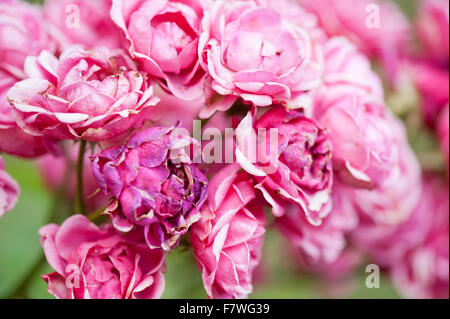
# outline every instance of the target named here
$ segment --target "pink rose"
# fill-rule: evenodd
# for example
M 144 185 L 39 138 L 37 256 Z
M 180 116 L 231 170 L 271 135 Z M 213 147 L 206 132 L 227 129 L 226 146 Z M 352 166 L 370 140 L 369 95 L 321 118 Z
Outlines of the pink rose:
M 80 215 L 74 215 L 68 219 L 60 226 L 52 224 L 40 228 L 41 243 L 48 262 L 55 272 L 42 276 L 48 284 L 48 292 L 60 299 L 156 299 L 161 297 L 165 287 L 165 282 L 163 274 L 165 270 L 165 256 L 161 250 L 149 250 L 139 237 L 133 238 L 121 235 L 108 225 L 99 228 L 85 217 Z
M 298 206 L 300 211 L 304 212 L 309 222 L 317 226 L 321 224 L 321 219 L 327 216 L 331 209 L 331 191 L 333 183 L 332 164 L 332 150 L 327 131 L 314 120 L 306 117 L 300 112 L 296 111 L 287 112 L 284 108 L 278 107 L 266 112 L 253 126 L 253 120 L 250 112 L 242 121 L 237 129 L 237 141 L 236 158 L 243 169 L 254 176 L 258 183 L 256 187 L 262 191 L 265 199 L 271 205 L 276 216 L 282 216 L 284 212 L 285 200 Z M 258 140 L 257 149 L 252 150 L 252 144 Z M 251 153 L 256 150 L 256 154 Z
M 275 103 L 281 103 L 290 108 L 308 108 L 310 104 L 309 92 L 319 86 L 321 82 L 321 53 L 317 51 L 307 30 L 286 20 L 276 11 L 266 7 L 260 6 L 254 1 L 215 1 L 212 9 L 205 14 L 199 50 L 203 67 L 208 72 L 207 91 L 207 104 L 200 117 L 210 117 L 216 110 L 225 111 L 239 98 L 252 103 L 257 106 L 269 106 Z
M 44 4 L 43 12 L 49 27 L 49 32 L 58 43 L 61 49 L 65 50 L 71 46 L 77 44 L 83 45 L 87 50 L 99 46 L 104 46 L 111 49 L 119 48 L 121 44 L 120 31 L 113 22 L 109 14 L 111 6 L 112 0 L 46 0 Z
M 448 104 L 441 114 L 438 126 L 438 135 L 440 142 L 441 148 L 446 160 L 447 164 L 447 169 L 448 171 L 449 159 L 449 106 Z
M 384 267 L 390 267 L 401 261 L 407 251 L 422 244 L 426 239 L 431 229 L 434 222 L 434 215 L 437 210 L 441 211 L 445 210 L 445 198 L 442 190 L 437 187 L 442 184 L 426 177 L 421 188 L 419 203 L 415 199 L 416 206 L 412 208 L 409 218 L 400 223 L 394 224 L 380 223 L 364 215 L 360 215 L 361 222 L 357 229 L 350 235 L 356 246 L 369 253 L 376 263 Z M 448 212 L 448 193 L 447 195 L 447 214 Z M 410 197 L 404 196 L 402 200 Z
M 66 193 L 60 195 L 71 202 L 75 198 L 77 182 L 76 177 L 76 168 L 78 152 L 78 147 L 68 144 L 65 152 L 67 156 L 56 157 L 51 154 L 46 155 L 38 159 L 36 162 L 37 167 L 47 187 L 54 192 L 58 192 L 64 186 Z M 91 170 L 91 162 L 89 158 L 91 153 L 88 149 L 85 154 L 83 170 L 83 191 L 84 203 L 87 207 L 87 211 L 93 212 L 106 207 L 110 199 L 102 192 L 98 192 L 99 188 Z
M 0 151 L 14 155 L 29 158 L 39 156 L 47 152 L 46 144 L 42 137 L 38 137 L 27 134 L 17 127 L 17 125 L 12 115 L 13 108 L 12 108 L 7 99 L 7 93 L 13 86 L 16 82 L 17 78 L 7 72 L 3 71 L 0 66 Z
M 207 192 L 207 179 L 191 160 L 190 154 L 185 150 L 195 146 L 196 142 L 189 137 L 178 138 L 174 128 L 152 127 L 132 136 L 125 145 L 106 149 L 93 157 L 93 173 L 100 187 L 105 193 L 113 195 L 114 199 L 106 213 L 110 214 L 114 225 L 118 230 L 126 232 L 131 230 L 135 226 L 145 227 L 145 237 L 150 248 L 161 248 L 165 250 L 172 250 L 178 243 L 181 235 L 185 234 L 191 225 L 199 220 L 201 216 L 200 209 L 206 198 Z
M 407 46 L 410 39 L 411 29 L 407 17 L 403 14 L 402 10 L 391 1 L 365 0 L 321 0 L 317 1 L 303 0 L 299 0 L 300 4 L 306 9 L 316 14 L 319 19 L 321 26 L 329 36 L 344 36 L 351 40 L 359 49 L 369 56 L 381 60 L 385 67 L 391 77 L 395 76 L 397 72 L 397 65 L 400 54 L 404 51 Z
M 3 158 L 0 155 L 0 218 L 7 212 L 13 209 L 17 203 L 20 192 L 19 186 L 15 180 L 5 171 L 5 166 Z
M 153 88 L 148 82 L 147 75 L 136 71 L 135 66 L 121 51 L 110 51 L 104 47 L 89 51 L 85 51 L 81 47 L 75 46 L 64 52 L 59 59 L 44 50 L 38 57 L 28 57 L 25 67 L 29 78 L 16 84 L 9 92 L 8 97 L 15 110 L 18 124 L 25 132 L 37 136 L 48 135 L 60 139 L 82 139 L 92 142 L 96 142 L 112 138 L 127 132 L 139 118 L 142 111 L 156 104 L 160 100 L 153 96 Z
M 417 13 L 416 25 L 419 36 L 425 50 L 425 56 L 428 57 L 441 64 L 448 67 L 449 61 L 449 2 L 446 0 L 421 0 Z
M 39 7 L 29 4 L 23 1 L 13 0 L 0 0 L 0 68 L 8 72 L 18 78 L 24 78 L 23 65 L 26 57 L 30 55 L 38 55 L 42 50 L 46 49 L 51 51 L 55 51 L 55 45 L 49 38 L 46 31 L 42 14 Z
M 397 132 L 397 137 L 399 137 L 395 151 L 398 155 L 398 160 L 385 177 L 377 186 L 372 189 L 355 189 L 352 196 L 355 205 L 359 211 L 360 215 L 362 214 L 378 223 L 394 225 L 401 223 L 408 219 L 414 209 L 420 200 L 421 186 L 421 171 L 419 163 L 413 151 L 409 145 L 401 122 L 397 120 L 391 124 L 393 128 L 395 125 L 402 129 Z
M 209 190 L 209 203 L 202 208 L 202 219 L 192 227 L 191 239 L 198 265 L 202 273 L 203 282 L 209 297 L 214 299 L 245 298 L 252 292 L 252 280 L 253 274 L 260 260 L 261 251 L 265 229 L 265 217 L 263 208 L 254 188 L 250 176 L 243 172 L 239 172 L 239 166 L 234 164 L 223 169 L 211 180 Z
M 358 87 L 345 85 L 325 88 L 316 94 L 315 98 L 314 113 L 316 119 L 330 131 L 329 137 L 333 147 L 333 160 L 334 168 L 341 181 L 351 186 L 371 189 L 380 185 L 385 181 L 399 162 L 399 147 L 398 136 L 405 136 L 405 130 L 403 126 L 378 97 L 360 93 Z
M 123 32 L 128 43 L 127 47 L 132 57 L 138 60 L 144 70 L 153 76 L 159 78 L 162 85 L 172 93 L 178 97 L 188 100 L 199 98 L 203 94 L 202 81 L 204 73 L 199 64 L 198 49 L 201 20 L 203 16 L 203 10 L 200 0 L 113 0 L 111 11 L 111 18 Z
M 343 185 L 335 185 L 333 189 L 333 211 L 325 218 L 320 226 L 315 226 L 311 224 L 299 210 L 299 208 L 292 205 L 288 206 L 286 214 L 282 217 L 277 219 L 277 225 L 280 232 L 287 240 L 294 250 L 294 252 L 303 268 L 314 271 L 325 270 L 331 265 L 338 261 L 347 245 L 345 235 L 358 226 L 358 217 L 352 205 L 351 194 Z

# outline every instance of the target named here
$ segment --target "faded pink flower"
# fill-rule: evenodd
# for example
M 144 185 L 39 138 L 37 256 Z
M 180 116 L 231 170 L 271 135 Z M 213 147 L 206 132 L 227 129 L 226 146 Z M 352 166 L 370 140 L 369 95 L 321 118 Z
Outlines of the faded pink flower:
M 420 0 L 420 6 L 417 11 L 416 26 L 419 36 L 424 48 L 424 55 L 443 65 L 448 67 L 449 61 L 449 1 L 445 0 Z
M 78 152 L 78 147 L 70 143 L 66 148 L 66 156 L 61 156 L 57 157 L 51 154 L 46 155 L 38 159 L 36 162 L 37 167 L 47 187 L 52 191 L 57 192 L 64 188 L 66 192 L 61 195 L 70 201 L 75 199 L 77 182 L 76 177 L 76 168 Z M 84 203 L 90 213 L 106 207 L 110 198 L 101 192 L 98 192 L 99 188 L 93 174 L 90 166 L 91 162 L 89 158 L 90 150 L 86 150 L 83 168 L 83 187 Z
M 20 190 L 19 186 L 15 180 L 5 171 L 5 166 L 3 158 L 0 155 L 0 218 L 6 213 L 14 208 L 18 200 L 19 194 L 20 194 Z
M 390 76 L 395 76 L 397 72 L 397 65 L 400 55 L 407 46 L 410 39 L 411 29 L 407 17 L 403 14 L 402 10 L 391 1 L 367 0 L 323 0 L 317 1 L 303 0 L 299 0 L 300 5 L 316 14 L 320 21 L 320 25 L 329 36 L 344 36 L 349 39 L 363 52 L 373 58 L 379 59 L 384 65 Z
M 285 215 L 277 220 L 277 227 L 279 231 L 288 241 L 303 268 L 313 271 L 326 270 L 331 265 L 338 261 L 347 245 L 346 234 L 356 228 L 358 224 L 358 219 L 357 214 L 352 205 L 351 194 L 343 185 L 335 185 L 333 188 L 333 211 L 325 218 L 320 226 L 314 226 L 306 219 L 304 214 L 299 210 L 298 206 L 289 205 Z
M 284 19 L 277 11 L 261 6 L 255 1 L 222 1 L 215 1 L 212 8 L 205 15 L 199 50 L 203 68 L 208 72 L 206 108 L 201 112 L 201 117 L 209 117 L 216 111 L 225 111 L 239 98 L 252 103 L 257 106 L 269 106 L 279 102 L 289 108 L 308 108 L 310 104 L 309 92 L 321 84 L 322 57 L 321 52 L 317 52 L 310 35 L 307 30 Z
M 57 41 L 61 49 L 64 50 L 75 44 L 83 45 L 87 49 L 99 46 L 104 46 L 113 49 L 120 47 L 121 42 L 120 31 L 113 22 L 109 14 L 112 2 L 112 0 L 46 0 L 44 4 L 43 11 L 51 36 Z
M 198 265 L 202 273 L 203 283 L 209 297 L 216 299 L 235 299 L 246 298 L 252 291 L 252 280 L 253 274 L 260 260 L 263 241 L 263 236 L 265 232 L 265 216 L 263 208 L 254 188 L 250 176 L 244 172 L 239 172 L 239 165 L 233 164 L 225 168 L 213 177 L 210 183 L 208 204 L 202 208 L 202 219 L 192 227 L 191 239 Z
M 8 98 L 15 110 L 17 123 L 26 133 L 37 136 L 48 135 L 60 139 L 82 139 L 92 142 L 96 142 L 112 138 L 127 132 L 135 123 L 144 110 L 158 103 L 159 99 L 153 96 L 153 88 L 148 82 L 147 75 L 136 71 L 135 65 L 120 51 L 110 51 L 105 48 L 99 48 L 87 51 L 75 45 L 63 53 L 58 59 L 45 50 L 37 57 L 28 57 L 25 68 L 29 78 L 16 84 L 8 93 Z
M 201 20 L 203 16 L 203 8 L 200 0 L 113 0 L 111 11 L 111 17 L 117 26 L 122 30 L 127 41 L 127 47 L 132 57 L 138 61 L 143 69 L 151 75 L 160 79 L 160 83 L 169 91 L 178 97 L 188 100 L 200 98 L 203 92 L 202 81 L 204 73 L 199 64 L 198 49 Z
M 438 135 L 440 142 L 441 148 L 447 162 L 447 168 L 448 170 L 449 160 L 449 106 L 448 104 L 441 114 L 438 126 Z
M 93 157 L 93 173 L 100 187 L 105 193 L 113 195 L 114 199 L 110 206 L 105 213 L 110 214 L 114 225 L 118 230 L 128 232 L 135 226 L 143 226 L 146 240 L 150 248 L 161 248 L 165 250 L 170 250 L 178 244 L 181 235 L 185 234 L 191 225 L 200 219 L 200 209 L 206 198 L 207 192 L 207 178 L 193 163 L 189 154 L 190 150 L 196 143 L 192 138 L 185 136 L 179 138 L 174 128 L 152 127 L 132 136 L 125 145 L 106 149 Z
M 236 159 L 243 169 L 254 176 L 258 183 L 256 188 L 261 190 L 267 202 L 271 205 L 276 216 L 282 216 L 284 212 L 285 200 L 298 206 L 299 210 L 304 212 L 309 222 L 315 225 L 320 225 L 322 219 L 327 216 L 331 209 L 331 192 L 333 183 L 332 162 L 332 150 L 327 131 L 314 120 L 306 117 L 300 112 L 296 111 L 287 112 L 284 108 L 278 107 L 266 112 L 254 125 L 251 113 L 246 116 L 239 125 L 236 132 L 237 138 Z
M 18 78 L 24 78 L 23 66 L 26 57 L 30 55 L 37 55 L 44 49 L 51 51 L 55 49 L 54 43 L 49 39 L 44 26 L 44 20 L 41 12 L 38 6 L 29 4 L 23 1 L 13 0 L 0 0 L 0 69 L 8 72 Z
M 48 292 L 60 299 L 156 299 L 161 297 L 165 287 L 165 282 L 163 274 L 165 270 L 165 256 L 161 250 L 150 250 L 138 236 L 125 236 L 116 232 L 111 226 L 107 225 L 99 228 L 84 216 L 74 215 L 68 219 L 60 226 L 52 224 L 40 228 L 41 243 L 48 262 L 55 272 L 42 276 L 48 284 Z

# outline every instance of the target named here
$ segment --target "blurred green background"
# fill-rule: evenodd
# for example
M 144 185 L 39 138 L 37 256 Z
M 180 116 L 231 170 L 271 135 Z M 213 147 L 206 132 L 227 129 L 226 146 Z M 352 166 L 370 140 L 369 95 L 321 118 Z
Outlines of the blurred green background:
M 34 298 L 54 298 L 47 293 L 45 282 L 40 278 L 41 274 L 51 272 L 50 266 L 44 265 L 24 283 L 23 280 L 42 256 L 38 233 L 38 229 L 45 224 L 52 209 L 54 194 L 50 193 L 44 186 L 33 163 L 4 155 L 6 163 L 6 170 L 19 182 L 21 189 L 21 196 L 16 208 L 0 219 L 0 298 L 10 298 L 20 285 L 21 297 Z M 256 282 L 254 292 L 249 298 L 316 298 L 331 297 L 366 298 L 398 298 L 388 279 L 382 276 L 380 289 L 368 289 L 365 285 L 365 263 L 345 285 L 335 286 L 332 290 L 321 279 L 310 274 L 301 273 L 291 261 L 286 251 L 286 243 L 275 231 L 268 229 L 265 244 L 263 257 L 261 279 Z M 168 256 L 166 278 L 167 286 L 163 298 L 206 298 L 202 284 L 200 273 L 196 267 L 192 253 L 189 249 L 178 248 Z M 416 1 L 412 0 L 398 0 L 398 2 L 409 16 L 413 16 Z M 38 0 L 29 2 L 42 2 Z

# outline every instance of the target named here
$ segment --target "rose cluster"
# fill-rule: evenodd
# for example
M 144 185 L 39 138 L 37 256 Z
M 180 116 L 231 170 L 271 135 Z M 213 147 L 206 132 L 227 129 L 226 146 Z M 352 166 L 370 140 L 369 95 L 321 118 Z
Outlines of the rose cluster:
M 414 27 L 393 2 L 361 0 L 47 0 L 41 8 L 18 0 L 0 0 L 0 152 L 36 161 L 47 185 L 74 205 L 73 214 L 59 226 L 53 221 L 39 231 L 45 255 L 54 272 L 43 276 L 50 293 L 59 298 L 160 298 L 164 292 L 166 256 L 179 245 L 192 248 L 208 298 L 245 298 L 251 293 L 263 258 L 264 236 L 273 229 L 282 235 L 294 262 L 304 271 L 339 282 L 366 258 L 380 265 L 403 296 L 415 298 L 449 298 L 449 228 L 448 165 L 449 150 L 449 45 L 448 41 L 449 7 L 447 0 L 423 0 Z M 418 114 L 424 130 L 439 144 L 443 159 L 431 171 L 409 142 L 411 117 Z M 19 197 L 19 186 L 5 171 L 0 157 L 0 217 L 13 208 Z M 417 93 L 416 108 L 401 108 L 409 89 Z M 212 131 L 219 137 L 207 143 L 200 138 Z M 198 123 L 204 124 L 199 138 L 195 133 Z M 372 66 L 373 61 L 379 64 L 381 76 Z M 208 152 L 214 157 L 213 161 L 204 160 Z

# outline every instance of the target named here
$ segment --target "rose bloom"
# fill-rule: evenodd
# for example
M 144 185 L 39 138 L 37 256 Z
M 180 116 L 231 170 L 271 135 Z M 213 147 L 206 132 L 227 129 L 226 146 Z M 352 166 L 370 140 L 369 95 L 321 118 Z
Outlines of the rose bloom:
M 23 1 L 13 0 L 0 0 L 0 68 L 12 74 L 17 78 L 24 78 L 23 65 L 26 57 L 30 55 L 37 55 L 44 49 L 51 51 L 55 50 L 55 45 L 50 39 L 46 31 L 42 14 L 39 7 L 27 3 Z
M 63 53 L 58 59 L 45 50 L 37 57 L 28 57 L 25 68 L 29 78 L 16 84 L 8 93 L 8 98 L 15 110 L 18 124 L 26 133 L 37 136 L 47 135 L 60 139 L 82 139 L 91 142 L 96 142 L 112 138 L 125 133 L 136 123 L 143 110 L 156 104 L 160 100 L 153 96 L 153 88 L 148 82 L 147 75 L 137 71 L 134 63 L 125 56 L 122 51 L 111 51 L 105 48 L 98 48 L 87 52 L 79 46 L 74 46 Z
M 25 77 L 23 66 L 25 58 L 29 55 L 37 55 L 44 49 L 52 50 L 56 49 L 54 43 L 50 40 L 45 31 L 43 18 L 38 8 L 23 1 L 3 0 L 0 3 L 0 118 L 0 151 L 14 155 L 28 158 L 39 156 L 48 151 L 42 138 L 32 136 L 23 132 L 18 127 L 12 115 L 12 108 L 9 104 L 6 97 L 7 93 L 15 83 Z
M 239 98 L 252 103 L 257 106 L 269 106 L 275 103 L 281 103 L 290 108 L 308 108 L 310 104 L 309 92 L 319 86 L 321 82 L 321 53 L 317 51 L 307 30 L 284 19 L 277 11 L 259 5 L 254 1 L 216 1 L 206 15 L 204 19 L 199 51 L 201 55 L 202 66 L 208 72 L 206 108 L 201 112 L 201 117 L 210 117 L 216 110 L 225 111 Z
M 78 151 L 78 147 L 71 142 L 64 146 L 66 156 L 56 156 L 50 153 L 36 160 L 36 165 L 47 187 L 53 192 L 58 193 L 63 189 L 65 191 L 59 196 L 63 196 L 66 200 L 71 201 L 75 199 L 77 181 L 76 174 L 76 170 Z M 91 170 L 91 162 L 89 157 L 91 154 L 91 150 L 86 150 L 83 165 L 83 198 L 88 212 L 93 212 L 98 210 L 107 206 L 110 198 L 106 196 L 103 192 L 98 192 L 99 188 Z
M 358 217 L 351 200 L 351 193 L 345 187 L 336 183 L 333 188 L 333 209 L 329 215 L 325 218 L 320 226 L 315 226 L 311 224 L 299 210 L 298 206 L 289 205 L 285 215 L 277 220 L 277 228 L 289 243 L 303 268 L 309 270 L 324 271 L 331 265 L 338 261 L 347 245 L 346 234 L 356 228 L 358 224 Z
M 449 105 L 447 105 L 445 109 L 442 111 L 439 122 L 438 129 L 438 135 L 440 142 L 441 148 L 446 160 L 447 164 L 447 169 L 448 171 L 449 159 Z
M 74 215 L 68 219 L 60 226 L 53 224 L 42 227 L 39 232 L 43 249 L 48 262 L 55 272 L 42 276 L 48 284 L 48 292 L 60 299 L 156 299 L 161 297 L 165 287 L 165 282 L 163 274 L 165 270 L 165 256 L 161 250 L 150 250 L 139 236 L 125 236 L 116 232 L 110 225 L 105 225 L 99 228 L 84 216 Z
M 203 207 L 201 220 L 192 227 L 191 240 L 198 265 L 202 273 L 203 283 L 209 298 L 220 299 L 239 299 L 246 298 L 252 291 L 252 277 L 261 257 L 261 251 L 265 229 L 265 216 L 263 208 L 251 181 L 251 176 L 244 172 L 240 171 L 239 165 L 233 164 L 223 169 L 211 179 L 209 190 L 208 203 Z
M 0 218 L 7 212 L 13 209 L 17 203 L 20 192 L 19 186 L 15 180 L 5 171 L 5 166 L 3 158 L 0 155 Z
M 449 2 L 446 0 L 420 0 L 420 6 L 417 12 L 416 25 L 417 31 L 423 46 L 425 56 L 448 68 L 449 60 Z
M 112 0 L 46 0 L 44 4 L 43 11 L 51 36 L 56 40 L 62 50 L 64 50 L 75 44 L 83 45 L 87 49 L 99 46 L 104 46 L 113 49 L 120 47 L 121 43 L 119 33 L 121 32 L 113 22 L 109 14 L 112 2 Z
M 420 200 L 421 188 L 421 170 L 420 165 L 415 154 L 409 145 L 400 119 L 392 123 L 392 128 L 396 125 L 401 128 L 398 132 L 395 152 L 398 152 L 398 160 L 395 166 L 393 166 L 382 182 L 372 189 L 357 189 L 353 191 L 352 197 L 359 213 L 368 217 L 378 223 L 392 225 L 396 225 L 407 220 Z
M 94 175 L 102 191 L 115 197 L 106 212 L 110 214 L 114 225 L 118 230 L 126 232 L 137 226 L 143 226 L 147 242 L 150 248 L 161 248 L 165 250 L 170 250 L 178 244 L 181 235 L 187 232 L 190 226 L 201 218 L 200 209 L 206 198 L 207 192 L 207 179 L 192 161 L 188 149 L 195 147 L 196 142 L 192 138 L 185 136 L 179 138 L 174 128 L 152 127 L 132 136 L 125 145 L 109 148 L 94 156 L 92 167 Z
M 47 148 L 43 138 L 30 135 L 22 131 L 17 125 L 12 115 L 13 108 L 12 108 L 7 99 L 7 93 L 19 79 L 9 73 L 4 71 L 0 68 L 0 151 L 14 155 L 27 158 L 31 158 L 42 155 L 47 152 Z
M 296 111 L 287 112 L 284 108 L 274 108 L 266 113 L 254 124 L 250 112 L 237 128 L 237 145 L 236 154 L 237 160 L 243 169 L 254 176 L 258 182 L 257 188 L 261 190 L 266 200 L 273 208 L 273 213 L 277 216 L 282 216 L 284 212 L 285 200 L 295 204 L 302 210 L 311 224 L 320 225 L 321 219 L 327 216 L 331 209 L 331 192 L 333 183 L 332 162 L 332 150 L 327 131 L 314 120 L 306 117 L 300 112 Z M 250 145 L 258 140 L 257 149 L 253 150 Z M 254 136 L 253 140 L 246 138 Z M 257 154 L 252 154 L 254 150 Z
M 407 46 L 410 39 L 411 29 L 407 17 L 403 14 L 402 10 L 391 1 L 361 0 L 322 0 L 318 1 L 300 0 L 300 5 L 316 14 L 320 21 L 320 25 L 329 36 L 344 36 L 349 39 L 363 52 L 373 58 L 379 59 L 384 65 L 390 76 L 393 77 L 397 74 L 397 63 L 400 55 Z
M 159 78 L 162 85 L 169 91 L 178 97 L 188 100 L 199 98 L 203 93 L 202 81 L 204 73 L 199 64 L 198 49 L 201 20 L 203 16 L 203 8 L 200 0 L 164 0 L 156 2 L 152 0 L 113 0 L 111 12 L 111 17 L 115 23 L 123 32 L 126 39 L 126 46 L 132 57 L 136 59 L 144 70 L 153 76 Z

